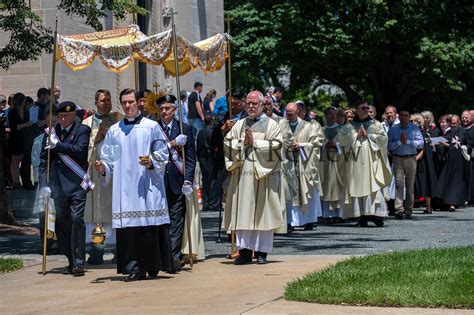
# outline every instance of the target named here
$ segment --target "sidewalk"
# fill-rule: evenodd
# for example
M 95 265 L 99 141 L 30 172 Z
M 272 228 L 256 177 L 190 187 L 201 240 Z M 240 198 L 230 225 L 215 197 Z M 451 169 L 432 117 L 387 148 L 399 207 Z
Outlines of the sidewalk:
M 271 263 L 264 265 L 256 265 L 234 266 L 231 261 L 221 258 L 213 258 L 195 265 L 192 270 L 186 269 L 178 274 L 160 274 L 159 279 L 128 283 L 121 282 L 122 275 L 117 275 L 113 265 L 105 265 L 95 269 L 90 268 L 84 277 L 76 278 L 60 274 L 66 261 L 57 259 L 49 261 L 47 268 L 49 272 L 46 276 L 40 274 L 41 264 L 36 261 L 29 261 L 26 268 L 16 272 L 0 276 L 0 309 L 3 314 L 22 313 L 65 313 L 98 314 L 106 313 L 123 314 L 163 313 L 198 314 L 239 314 L 243 313 L 258 314 L 358 314 L 474 314 L 473 311 L 430 309 L 349 307 L 290 302 L 283 300 L 282 296 L 286 283 L 313 270 L 321 269 L 348 256 L 314 256 L 270 256 Z

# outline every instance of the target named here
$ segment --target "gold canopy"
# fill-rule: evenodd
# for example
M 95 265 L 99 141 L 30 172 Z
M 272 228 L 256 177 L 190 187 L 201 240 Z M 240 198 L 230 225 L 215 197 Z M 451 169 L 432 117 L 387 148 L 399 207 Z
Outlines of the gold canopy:
M 149 36 L 142 33 L 137 25 L 131 25 L 130 27 L 92 33 L 64 36 L 58 36 L 57 46 L 57 60 L 62 59 L 67 66 L 75 71 L 84 69 L 92 64 L 97 55 L 104 65 L 110 70 L 117 73 L 128 67 L 133 60 L 157 65 L 161 64 L 170 75 L 176 75 L 173 54 L 173 36 L 171 30 Z M 230 37 L 226 34 L 219 34 L 194 44 L 177 33 L 177 45 L 179 64 L 179 74 L 183 75 L 192 70 L 200 69 L 204 72 L 211 72 L 220 70 L 225 63 L 227 56 L 227 42 Z

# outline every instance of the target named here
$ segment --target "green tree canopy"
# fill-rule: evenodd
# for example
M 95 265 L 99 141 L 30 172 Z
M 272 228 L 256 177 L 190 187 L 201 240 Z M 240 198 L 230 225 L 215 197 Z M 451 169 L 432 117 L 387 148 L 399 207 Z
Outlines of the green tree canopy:
M 233 40 L 234 82 L 248 88 L 252 87 L 261 88 L 271 82 L 276 82 L 281 68 L 289 69 L 290 84 L 287 90 L 287 98 L 302 93 L 309 96 L 320 83 L 330 82 L 343 90 L 350 104 L 361 98 L 372 99 L 380 113 L 386 105 L 392 104 L 412 110 L 419 110 L 425 108 L 457 111 L 474 103 L 473 79 L 474 61 L 474 3 L 470 1 L 387 0 L 323 1 L 283 0 L 262 1 L 252 0 L 225 0 L 226 9 L 233 17 Z

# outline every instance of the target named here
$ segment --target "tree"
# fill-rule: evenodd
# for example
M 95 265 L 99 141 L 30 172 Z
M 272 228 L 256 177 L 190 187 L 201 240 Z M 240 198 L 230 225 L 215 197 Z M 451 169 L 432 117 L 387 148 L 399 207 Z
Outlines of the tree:
M 308 96 L 319 82 L 328 81 L 342 89 L 351 105 L 360 98 L 371 98 L 380 113 L 386 105 L 393 104 L 400 108 L 415 110 L 424 108 L 459 111 L 463 107 L 474 101 L 473 77 L 474 63 L 474 44 L 472 35 L 474 30 L 474 4 L 469 1 L 386 0 L 324 1 L 277 0 L 269 1 L 225 0 L 226 9 L 233 17 L 233 42 L 234 81 L 248 87 L 260 87 L 275 81 L 281 68 L 289 68 L 290 85 L 287 90 L 287 95 L 292 96 L 303 91 Z
M 44 26 L 41 17 L 31 9 L 31 1 L 17 0 L 3 0 L 0 4 L 0 30 L 9 37 L 8 44 L 0 49 L 0 65 L 3 69 L 7 69 L 12 65 L 20 61 L 35 60 L 44 53 L 51 53 L 53 46 L 52 30 Z M 143 15 L 148 12 L 134 3 L 136 2 L 125 0 L 120 1 L 102 0 L 98 1 L 94 0 L 62 0 L 58 2 L 58 9 L 62 9 L 67 15 L 75 15 L 85 18 L 85 24 L 92 26 L 95 30 L 102 30 L 102 25 L 101 18 L 105 17 L 107 12 L 113 15 L 120 20 L 130 13 Z M 15 219 L 8 204 L 4 179 L 3 156 L 3 145 L 0 146 L 0 223 L 15 223 Z M 5 131 L 2 124 L 0 131 L 0 142 L 5 140 Z

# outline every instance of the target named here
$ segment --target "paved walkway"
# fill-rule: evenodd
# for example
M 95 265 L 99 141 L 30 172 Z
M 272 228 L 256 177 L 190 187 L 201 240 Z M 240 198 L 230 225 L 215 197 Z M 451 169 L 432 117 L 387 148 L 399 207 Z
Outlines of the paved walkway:
M 38 274 L 41 269 L 39 237 L 11 236 L 0 236 L 0 256 L 15 256 L 25 260 L 28 267 L 10 274 L 0 275 L 0 312 L 5 314 L 18 313 L 149 313 L 236 314 L 241 313 L 264 314 L 421 314 L 474 314 L 474 311 L 458 310 L 355 307 L 289 302 L 282 299 L 284 288 L 288 282 L 309 272 L 323 268 L 348 256 L 420 248 L 474 245 L 474 208 L 467 208 L 454 212 L 437 212 L 432 215 L 423 215 L 417 211 L 412 221 L 399 221 L 389 218 L 384 228 L 361 228 L 352 223 L 325 226 L 321 225 L 312 231 L 297 230 L 291 237 L 279 236 L 275 237 L 275 253 L 269 256 L 270 264 L 263 266 L 258 265 L 236 266 L 222 257 L 230 251 L 230 244 L 222 238 L 223 243 L 216 243 L 218 214 L 207 212 L 202 214 L 207 260 L 195 265 L 193 270 L 188 269 L 176 275 L 162 274 L 159 279 L 124 284 L 111 263 L 97 268 L 91 267 L 84 277 L 76 278 L 59 274 L 66 262 L 65 257 L 61 255 L 48 256 L 48 270 L 52 271 L 45 276 Z M 111 254 L 107 254 L 105 259 L 111 259 Z
M 282 296 L 286 283 L 311 271 L 321 269 L 346 257 L 340 256 L 307 256 L 274 256 L 268 265 L 256 265 L 234 266 L 230 261 L 220 258 L 215 258 L 196 264 L 192 270 L 187 269 L 175 275 L 161 274 L 159 279 L 128 283 L 120 282 L 121 276 L 117 275 L 113 265 L 105 265 L 100 268 L 89 270 L 84 277 L 65 276 L 60 273 L 66 261 L 56 260 L 48 262 L 49 273 L 44 276 L 39 273 L 41 265 L 35 262 L 20 271 L 0 276 L 0 309 L 3 314 L 56 313 L 109 314 L 143 314 L 147 313 L 182 314 L 317 314 L 474 314 L 473 311 L 458 310 L 428 309 L 352 307 L 290 302 L 283 300 Z

